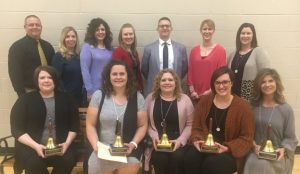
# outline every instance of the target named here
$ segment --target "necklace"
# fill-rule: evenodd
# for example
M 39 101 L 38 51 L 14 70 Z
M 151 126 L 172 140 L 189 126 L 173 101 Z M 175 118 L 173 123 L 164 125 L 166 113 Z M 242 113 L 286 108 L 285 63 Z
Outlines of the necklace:
M 163 115 L 162 102 L 162 98 L 160 98 L 161 112 L 161 116 L 162 120 L 161 125 L 164 129 L 166 126 L 166 119 L 170 110 L 171 107 L 174 101 L 172 101 L 168 107 L 167 111 L 165 115 Z
M 271 127 L 271 121 L 273 116 L 273 112 L 275 107 L 275 104 L 272 108 L 272 111 L 271 112 L 266 126 L 268 130 L 268 127 Z M 259 121 L 261 124 L 261 128 L 262 132 L 266 132 L 262 129 L 265 129 L 263 127 L 261 115 L 261 110 L 262 106 L 260 104 L 259 109 Z M 267 134 L 269 134 L 269 131 L 267 131 Z M 269 136 L 271 135 L 267 135 L 267 139 Z
M 119 117 L 123 115 L 124 115 L 126 107 L 127 107 L 127 100 L 124 106 L 122 107 L 124 107 L 123 110 L 122 109 L 120 115 L 117 111 L 115 101 L 113 95 L 112 98 L 114 106 L 115 113 L 117 117 L 116 120 L 119 120 Z
M 235 63 L 235 67 L 234 72 L 236 75 L 239 71 L 238 70 L 241 63 L 244 55 L 242 55 L 239 53 L 238 52 L 239 57 L 237 57 L 237 59 Z
M 223 120 L 223 118 L 225 114 L 223 113 L 226 113 L 227 109 L 228 108 L 224 109 L 224 110 L 220 116 L 220 118 L 221 119 L 217 120 L 217 107 L 215 107 L 214 112 L 214 117 L 216 125 L 216 131 L 219 132 L 221 131 L 220 125 L 222 120 Z

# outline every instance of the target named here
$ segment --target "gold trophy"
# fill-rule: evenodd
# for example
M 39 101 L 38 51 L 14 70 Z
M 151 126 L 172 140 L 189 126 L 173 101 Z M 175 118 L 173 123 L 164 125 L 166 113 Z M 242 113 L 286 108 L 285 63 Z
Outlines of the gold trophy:
M 48 125 L 49 136 L 48 138 L 46 147 L 45 152 L 44 151 L 46 157 L 58 155 L 62 155 L 62 149 L 63 151 L 62 147 L 59 146 L 55 144 L 55 142 L 53 138 L 53 125 L 51 120 L 50 118 Z
M 200 152 L 211 153 L 218 153 L 219 151 L 219 147 L 215 144 L 212 133 L 212 118 L 210 118 L 209 123 L 209 132 L 206 140 L 204 144 L 200 145 L 201 146 L 200 148 Z
M 128 147 L 126 146 L 124 146 L 123 141 L 121 135 L 121 124 L 119 120 L 117 120 L 116 123 L 116 128 L 115 133 L 116 137 L 114 143 L 112 144 L 110 144 L 110 146 L 109 150 L 111 155 L 116 156 L 123 156 L 127 154 Z
M 166 123 L 164 119 L 161 123 L 161 125 L 163 128 L 163 132 L 160 142 L 156 145 L 157 147 L 157 151 L 164 152 L 173 152 L 174 144 L 172 143 L 170 143 L 168 136 L 166 132 Z
M 261 146 L 261 147 L 259 151 L 258 157 L 262 159 L 272 160 L 276 160 L 278 156 L 277 151 L 276 153 L 276 149 L 274 149 L 273 144 L 271 140 L 271 133 L 272 131 L 271 124 L 269 124 L 267 130 L 267 140 L 264 146 Z

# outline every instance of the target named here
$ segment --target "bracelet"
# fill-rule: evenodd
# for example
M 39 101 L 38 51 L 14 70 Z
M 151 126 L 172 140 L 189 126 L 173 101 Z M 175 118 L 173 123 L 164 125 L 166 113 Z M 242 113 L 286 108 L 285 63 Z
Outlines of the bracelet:
M 135 147 L 136 150 L 138 146 L 137 143 L 136 143 L 133 141 L 131 141 L 130 144 L 133 144 Z

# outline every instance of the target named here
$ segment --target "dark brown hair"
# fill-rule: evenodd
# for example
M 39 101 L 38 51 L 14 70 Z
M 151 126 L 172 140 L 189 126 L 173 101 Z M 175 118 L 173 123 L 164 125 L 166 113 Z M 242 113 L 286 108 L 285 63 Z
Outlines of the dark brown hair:
M 231 82 L 232 84 L 234 80 L 234 74 L 231 69 L 226 66 L 222 66 L 224 67 L 221 67 L 215 70 L 212 75 L 210 83 L 212 92 L 215 94 L 216 94 L 216 91 L 214 83 L 215 83 L 216 79 L 225 74 L 228 74 Z
M 239 28 L 237 32 L 236 39 L 236 51 L 240 51 L 241 47 L 240 36 L 241 32 L 244 28 L 248 28 L 248 26 L 251 30 L 253 34 L 253 37 L 251 42 L 251 46 L 252 48 L 256 48 L 258 46 L 256 32 L 254 25 L 250 23 L 243 23 Z
M 50 66 L 40 66 L 36 68 L 34 72 L 34 78 L 33 76 L 34 80 L 35 86 L 38 91 L 40 90 L 39 87 L 38 78 L 41 71 L 45 71 L 45 72 L 49 73 L 52 78 L 55 88 L 55 91 L 58 87 L 58 78 L 56 69 Z

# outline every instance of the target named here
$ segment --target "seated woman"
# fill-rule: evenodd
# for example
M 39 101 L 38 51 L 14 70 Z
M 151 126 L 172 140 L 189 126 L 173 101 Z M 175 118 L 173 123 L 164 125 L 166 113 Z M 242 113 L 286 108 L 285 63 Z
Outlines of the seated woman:
M 291 174 L 293 169 L 294 153 L 298 142 L 295 133 L 295 120 L 293 111 L 290 105 L 286 103 L 283 94 L 283 86 L 279 75 L 276 70 L 267 68 L 266 68 L 259 71 L 254 81 L 253 98 L 252 105 L 253 103 L 253 109 L 255 116 L 255 123 L 256 127 L 255 132 L 255 136 L 253 144 L 253 152 L 248 156 L 244 170 L 244 174 L 258 174 L 256 173 L 265 174 Z M 271 129 L 269 137 L 278 155 L 277 160 L 273 161 L 262 159 L 258 159 L 258 152 L 262 145 L 264 145 L 268 137 L 268 128 L 271 124 Z
M 146 99 L 147 113 L 150 121 L 148 129 L 148 133 L 152 140 L 154 151 L 150 150 L 145 151 L 148 162 L 151 154 L 151 162 L 154 166 L 156 174 L 179 174 L 183 173 L 183 159 L 186 148 L 186 143 L 190 136 L 193 117 L 193 113 L 194 107 L 189 97 L 182 93 L 180 79 L 174 71 L 170 69 L 164 69 L 157 75 L 155 79 L 152 93 L 148 95 Z M 156 151 L 157 147 L 156 144 L 161 140 L 164 128 L 169 138 L 174 145 L 173 152 L 168 153 Z M 148 170 L 148 163 L 145 169 Z
M 246 101 L 233 94 L 231 90 L 233 85 L 234 75 L 230 69 L 225 66 L 215 70 L 211 79 L 211 83 L 212 95 L 202 96 L 195 109 L 195 114 L 190 141 L 193 145 L 188 150 L 184 159 L 185 173 L 190 174 L 215 174 L 219 173 L 226 174 L 231 174 L 236 171 L 242 173 L 244 159 L 250 150 L 252 146 L 254 131 L 254 118 L 250 107 Z M 215 141 L 215 145 L 219 148 L 216 154 L 204 153 L 200 151 L 206 140 L 208 133 L 212 134 Z M 212 125 L 212 129 L 209 130 L 210 125 Z
M 139 145 L 139 144 L 146 134 L 147 128 L 147 117 L 146 115 L 144 98 L 140 93 L 136 91 L 136 86 L 134 77 L 130 69 L 127 64 L 121 61 L 112 60 L 105 68 L 102 75 L 103 83 L 103 90 L 97 90 L 93 95 L 87 111 L 86 129 L 88 139 L 94 151 L 91 155 L 88 162 L 88 170 L 89 174 L 103 174 L 101 173 L 110 174 L 112 173 L 117 174 L 136 174 L 139 169 L 139 160 L 143 150 Z M 115 140 L 115 134 L 117 121 L 121 123 L 121 134 L 124 142 L 124 145 L 128 147 L 127 164 L 123 163 L 104 160 L 97 157 L 97 142 L 99 141 L 107 145 L 112 144 Z M 105 96 L 102 106 L 100 106 L 102 95 L 106 95 Z M 101 107 L 101 110 L 97 110 Z
M 75 149 L 72 143 L 79 129 L 79 122 L 78 111 L 73 101 L 67 94 L 57 91 L 58 81 L 57 75 L 55 69 L 49 66 L 39 66 L 34 73 L 34 79 L 37 89 L 38 90 L 26 94 L 18 99 L 11 110 L 11 131 L 16 140 L 15 165 L 18 169 L 25 168 L 25 173 L 32 174 L 48 174 L 47 166 L 53 166 L 52 174 L 70 174 L 76 162 L 75 154 L 76 155 Z M 46 148 L 47 141 L 51 133 L 54 140 L 62 149 L 62 154 L 54 156 L 46 157 L 44 152 Z M 49 125 L 54 129 L 50 130 Z

